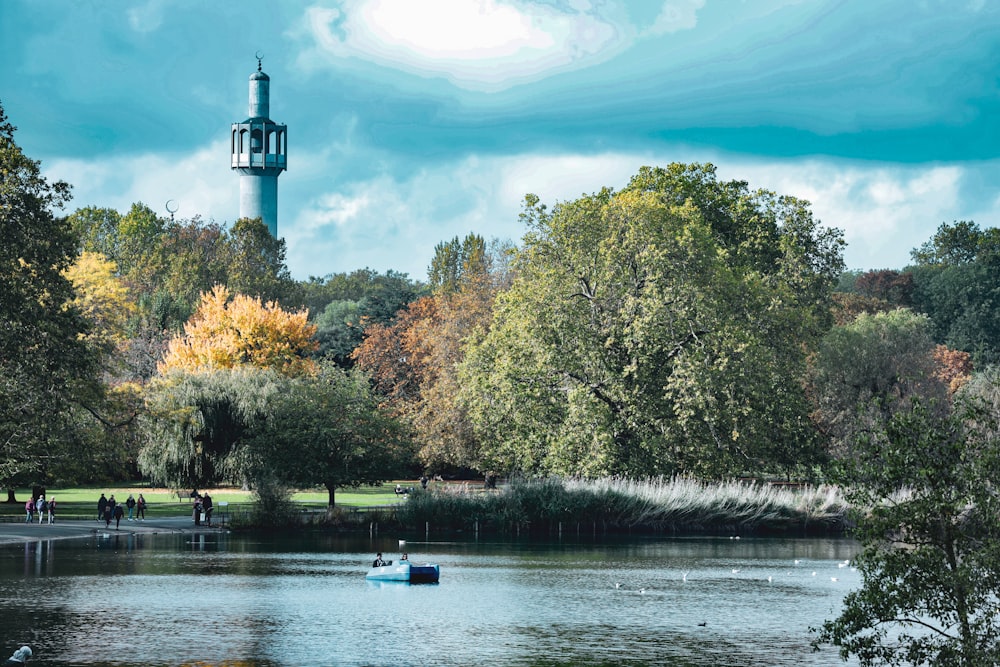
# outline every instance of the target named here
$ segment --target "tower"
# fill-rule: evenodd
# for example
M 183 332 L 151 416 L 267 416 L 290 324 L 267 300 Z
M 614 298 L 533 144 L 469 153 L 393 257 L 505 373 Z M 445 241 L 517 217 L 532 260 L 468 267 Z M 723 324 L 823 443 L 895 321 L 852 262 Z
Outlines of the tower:
M 287 128 L 269 119 L 269 76 L 261 71 L 261 62 L 258 56 L 258 69 L 249 77 L 249 118 L 242 122 L 232 124 L 231 141 L 231 167 L 240 173 L 240 217 L 252 218 L 260 217 L 272 235 L 277 239 L 277 178 L 286 169 L 287 153 Z

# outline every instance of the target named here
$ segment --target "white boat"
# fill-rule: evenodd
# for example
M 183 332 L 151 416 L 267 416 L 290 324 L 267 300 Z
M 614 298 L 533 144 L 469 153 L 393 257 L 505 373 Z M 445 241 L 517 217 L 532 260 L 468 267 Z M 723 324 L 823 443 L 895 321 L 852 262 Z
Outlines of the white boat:
M 397 563 L 389 563 L 385 565 L 371 568 L 365 579 L 373 581 L 393 581 L 415 583 L 438 583 L 440 569 L 438 565 L 429 563 L 420 564 L 412 563 L 408 560 L 401 560 Z

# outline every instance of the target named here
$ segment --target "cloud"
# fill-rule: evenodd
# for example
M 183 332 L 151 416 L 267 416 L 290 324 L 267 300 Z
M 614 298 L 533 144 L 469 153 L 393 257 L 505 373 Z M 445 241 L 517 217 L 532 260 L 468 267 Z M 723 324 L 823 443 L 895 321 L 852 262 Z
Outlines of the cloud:
M 663 5 L 659 14 L 648 32 L 655 35 L 693 29 L 697 24 L 697 13 L 705 4 L 705 0 L 667 0 Z
M 952 165 L 907 166 L 826 160 L 774 160 L 679 149 L 666 153 L 608 153 L 591 155 L 571 154 L 468 157 L 398 178 L 384 174 L 317 195 L 289 224 L 281 223 L 289 250 L 289 266 L 298 278 L 369 267 L 381 271 L 392 268 L 423 280 L 437 243 L 475 231 L 487 239 L 495 237 L 519 242 L 525 231 L 517 219 L 524 194 L 536 193 L 545 205 L 570 200 L 607 186 L 622 189 L 642 165 L 665 165 L 671 161 L 708 161 L 717 164 L 719 179 L 747 180 L 753 189 L 762 188 L 808 200 L 815 216 L 824 225 L 842 229 L 848 245 L 844 255 L 849 268 L 902 268 L 909 263 L 909 251 L 929 239 L 941 221 L 974 218 L 984 227 L 1000 219 L 1000 201 L 992 192 L 981 201 L 966 201 L 962 195 L 963 184 L 971 178 L 967 167 Z M 980 169 L 989 173 L 997 164 L 983 164 Z
M 165 4 L 163 0 L 149 0 L 143 4 L 135 4 L 130 7 L 127 12 L 128 23 L 132 30 L 141 33 L 148 33 L 157 30 L 162 25 Z
M 433 3 L 420 3 L 409 0 L 344 0 L 335 7 L 315 5 L 308 8 L 294 35 L 307 43 L 297 62 L 306 71 L 320 64 L 342 68 L 346 57 L 423 76 L 442 76 L 461 88 L 495 91 L 562 71 L 588 66 L 607 59 L 628 45 L 632 30 L 607 7 L 578 0 L 565 8 L 528 0 L 438 0 Z
M 200 215 L 222 222 L 235 220 L 238 214 L 239 182 L 229 169 L 229 146 L 228 139 L 215 142 L 184 156 L 165 154 L 147 154 L 110 158 L 99 160 L 67 158 L 46 161 L 43 165 L 46 177 L 53 180 L 61 179 L 73 184 L 73 199 L 70 206 L 71 210 L 87 206 L 109 207 L 122 212 L 128 211 L 133 203 L 142 202 L 161 215 L 166 215 L 164 204 L 172 198 L 178 207 L 176 215 L 182 218 Z

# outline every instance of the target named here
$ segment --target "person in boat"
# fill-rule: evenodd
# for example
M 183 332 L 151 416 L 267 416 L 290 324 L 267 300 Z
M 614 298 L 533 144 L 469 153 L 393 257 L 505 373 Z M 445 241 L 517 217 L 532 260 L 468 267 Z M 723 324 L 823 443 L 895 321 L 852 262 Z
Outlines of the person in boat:
M 403 561 L 407 561 L 408 559 L 408 555 L 407 553 L 403 553 L 400 560 Z
M 374 561 L 373 562 L 372 567 L 378 567 L 385 566 L 387 563 L 383 560 L 381 552 L 378 552 Z

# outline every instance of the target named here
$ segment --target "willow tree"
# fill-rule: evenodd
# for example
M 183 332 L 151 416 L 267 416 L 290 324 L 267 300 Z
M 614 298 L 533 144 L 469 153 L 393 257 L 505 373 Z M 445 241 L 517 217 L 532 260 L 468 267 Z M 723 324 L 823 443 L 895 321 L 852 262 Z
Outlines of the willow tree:
M 185 326 L 184 333 L 171 340 L 157 375 L 145 390 L 148 413 L 145 420 L 149 440 L 138 456 L 142 470 L 159 480 L 178 486 L 194 483 L 203 484 L 223 477 L 245 481 L 247 472 L 232 455 L 242 444 L 245 436 L 269 414 L 272 398 L 283 390 L 282 378 L 307 376 L 315 371 L 315 362 L 308 357 L 315 348 L 314 326 L 307 323 L 306 312 L 291 313 L 272 303 L 264 304 L 258 299 L 237 295 L 231 298 L 227 290 L 221 287 L 203 295 L 200 307 Z
M 463 367 L 463 396 L 484 444 L 484 458 L 501 470 L 595 475 L 608 473 L 642 475 L 688 472 L 710 475 L 786 470 L 816 462 L 818 451 L 801 385 L 806 351 L 829 325 L 829 291 L 841 269 L 839 231 L 820 229 L 803 201 L 749 190 L 744 182 L 717 182 L 712 165 L 671 165 L 665 169 L 643 169 L 621 193 L 608 189 L 548 208 L 529 195 L 522 218 L 529 229 L 515 258 L 513 287 L 498 296 L 490 332 L 471 342 Z

